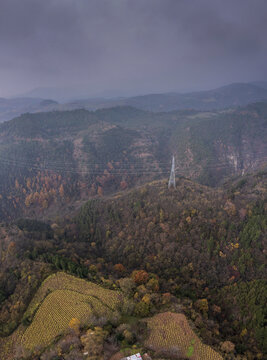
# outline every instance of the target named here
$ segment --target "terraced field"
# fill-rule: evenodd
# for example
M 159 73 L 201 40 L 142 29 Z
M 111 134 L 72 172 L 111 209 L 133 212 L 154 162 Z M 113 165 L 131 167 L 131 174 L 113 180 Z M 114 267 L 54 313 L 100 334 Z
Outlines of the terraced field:
M 24 348 L 31 350 L 39 346 L 43 347 L 48 345 L 52 342 L 54 338 L 63 333 L 68 329 L 71 319 L 76 318 L 83 324 L 89 322 L 91 314 L 96 314 L 102 316 L 109 316 L 114 310 L 119 301 L 117 293 L 114 291 L 105 289 L 95 284 L 74 277 L 63 273 L 59 273 L 53 275 L 46 279 L 33 299 L 27 311 L 28 314 L 34 312 L 33 321 L 23 334 L 21 342 Z
M 114 310 L 119 302 L 118 293 L 114 291 L 102 288 L 102 287 L 91 282 L 80 279 L 62 272 L 59 272 L 50 276 L 46 279 L 38 290 L 29 307 L 29 311 L 37 306 L 42 302 L 49 292 L 56 290 L 70 290 L 78 292 L 87 295 L 91 295 L 97 297 L 101 302 L 109 307 Z
M 150 333 L 145 343 L 145 345 L 149 348 L 155 351 L 178 349 L 181 351 L 181 355 L 189 359 L 200 360 L 223 360 L 222 356 L 213 350 L 211 347 L 204 344 L 200 340 L 190 327 L 186 318 L 183 314 L 179 314 L 168 312 L 164 313 L 161 313 L 154 316 L 147 321 Z

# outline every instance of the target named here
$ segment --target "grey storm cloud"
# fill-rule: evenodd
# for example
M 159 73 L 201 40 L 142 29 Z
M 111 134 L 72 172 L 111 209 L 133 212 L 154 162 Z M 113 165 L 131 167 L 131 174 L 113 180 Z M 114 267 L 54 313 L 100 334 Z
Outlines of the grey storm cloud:
M 136 93 L 197 89 L 206 88 L 237 81 L 267 80 L 267 0 L 261 0 L 29 0 L 0 0 L 0 96 L 17 94 L 35 87 L 69 87 L 85 89 L 91 95 L 114 89 Z

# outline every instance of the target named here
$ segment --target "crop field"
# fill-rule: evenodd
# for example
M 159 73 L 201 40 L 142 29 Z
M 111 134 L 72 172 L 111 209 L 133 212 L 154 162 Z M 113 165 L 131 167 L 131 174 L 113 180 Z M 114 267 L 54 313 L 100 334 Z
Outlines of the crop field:
M 75 277 L 62 272 L 59 272 L 50 276 L 46 279 L 38 290 L 29 307 L 29 310 L 34 308 L 43 301 L 49 291 L 50 292 L 56 290 L 70 290 L 78 292 L 87 295 L 91 295 L 97 298 L 104 304 L 114 310 L 119 302 L 118 294 L 116 291 L 105 289 L 100 286 L 88 281 L 81 279 Z
M 170 350 L 174 348 L 179 349 L 184 357 L 194 360 L 223 360 L 222 356 L 213 350 L 211 347 L 204 344 L 200 340 L 190 327 L 186 318 L 183 314 L 179 314 L 168 312 L 158 314 L 147 320 L 148 328 L 150 332 L 145 344 L 149 348 L 155 351 Z
M 63 273 L 59 273 L 51 276 L 45 280 L 33 299 L 26 313 L 30 313 L 36 309 L 32 322 L 23 334 L 21 342 L 22 346 L 30 350 L 39 347 L 47 346 L 52 342 L 54 338 L 68 330 L 71 319 L 76 318 L 83 324 L 89 322 L 91 314 L 96 314 L 100 316 L 108 316 L 112 313 L 119 301 L 117 293 L 114 291 L 105 289 L 95 284 L 74 277 Z

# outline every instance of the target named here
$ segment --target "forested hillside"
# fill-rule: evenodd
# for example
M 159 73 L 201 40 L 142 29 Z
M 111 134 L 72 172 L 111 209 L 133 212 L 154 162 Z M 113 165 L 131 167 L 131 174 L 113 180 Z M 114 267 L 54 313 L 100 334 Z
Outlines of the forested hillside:
M 41 218 L 49 216 L 52 218 L 58 211 L 70 212 L 88 198 L 108 194 L 153 180 L 169 177 L 171 155 L 174 154 L 176 159 L 176 174 L 191 178 L 203 184 L 215 186 L 222 183 L 227 177 L 244 173 L 261 168 L 266 162 L 267 103 L 258 103 L 241 109 L 215 112 L 199 112 L 191 110 L 167 113 L 150 113 L 130 107 L 119 107 L 92 112 L 81 110 L 32 114 L 26 114 L 0 125 L 0 219 L 10 220 L 24 215 Z
M 186 296 L 194 300 L 207 298 L 211 308 L 215 304 L 222 308 L 216 316 L 221 322 L 220 333 L 226 335 L 232 334 L 232 341 L 238 341 L 240 351 L 256 345 L 266 352 L 263 304 L 266 300 L 266 238 L 267 233 L 266 212 L 266 173 L 260 173 L 256 176 L 249 177 L 227 185 L 224 190 L 213 190 L 182 179 L 179 182 L 176 190 L 168 192 L 166 184 L 152 184 L 130 194 L 104 203 L 100 201 L 90 202 L 83 207 L 77 220 L 77 239 L 95 242 L 95 248 L 113 262 L 121 263 L 130 270 L 141 267 L 160 276 L 164 291 L 170 291 L 180 298 Z
M 13 224 L 1 227 L 1 335 L 9 335 L 23 320 L 26 327 L 30 324 L 36 312 L 24 314 L 30 301 L 41 282 L 47 275 L 59 270 L 99 283 L 114 289 L 118 287 L 117 279 L 128 278 L 119 287 L 125 290 L 135 304 L 126 312 L 138 318 L 150 316 L 164 310 L 181 311 L 191 319 L 198 334 L 205 343 L 229 353 L 225 359 L 235 359 L 234 354 L 244 354 L 246 359 L 261 358 L 266 351 L 266 332 L 264 320 L 266 316 L 266 202 L 266 171 L 229 181 L 221 188 L 215 189 L 201 185 L 184 178 L 178 180 L 176 189 L 168 190 L 166 181 L 151 182 L 135 190 L 118 193 L 113 197 L 90 200 L 72 217 L 59 218 L 48 224 L 34 220 L 20 220 Z M 134 292 L 129 277 L 133 279 L 139 287 Z M 129 340 L 120 345 L 128 347 Z M 109 329 L 110 335 L 116 325 Z M 131 320 L 124 318 L 124 323 Z

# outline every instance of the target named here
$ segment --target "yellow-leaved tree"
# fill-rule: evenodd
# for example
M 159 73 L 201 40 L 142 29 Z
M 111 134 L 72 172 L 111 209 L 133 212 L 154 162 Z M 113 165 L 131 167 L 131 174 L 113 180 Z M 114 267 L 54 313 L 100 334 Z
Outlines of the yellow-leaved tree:
M 69 327 L 78 335 L 80 330 L 80 323 L 79 319 L 75 318 L 72 318 L 69 323 Z

